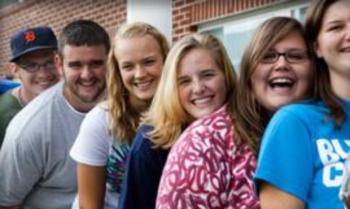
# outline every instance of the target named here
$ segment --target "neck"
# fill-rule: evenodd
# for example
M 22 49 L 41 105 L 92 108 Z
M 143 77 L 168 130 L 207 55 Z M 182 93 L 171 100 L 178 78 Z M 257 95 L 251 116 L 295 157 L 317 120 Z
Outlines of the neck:
M 35 96 L 36 95 L 32 95 L 29 91 L 28 93 L 23 87 L 19 87 L 16 92 L 14 92 L 17 97 L 18 100 L 22 107 L 26 106 Z
M 83 113 L 85 113 L 91 110 L 97 103 L 97 101 L 92 102 L 88 102 L 82 101 L 79 97 L 75 95 L 69 90 L 67 86 L 65 86 L 63 92 L 63 94 L 68 103 L 77 111 Z
M 346 75 L 333 74 L 331 75 L 330 76 L 330 81 L 332 88 L 333 92 L 339 97 L 346 100 L 350 100 L 350 77 L 344 76 Z
M 148 110 L 149 107 L 151 103 L 151 100 L 147 101 L 140 100 L 134 97 L 130 96 L 129 95 L 129 99 L 130 105 L 131 103 L 135 111 L 136 110 L 140 113 L 145 111 Z

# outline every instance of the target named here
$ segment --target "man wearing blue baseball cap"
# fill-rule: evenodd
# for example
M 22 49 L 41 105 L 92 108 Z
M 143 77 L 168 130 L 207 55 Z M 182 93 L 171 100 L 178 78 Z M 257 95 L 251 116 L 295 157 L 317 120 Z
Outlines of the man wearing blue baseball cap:
M 14 70 L 16 76 L 19 80 L 21 84 L 19 87 L 0 95 L 0 148 L 5 135 L 6 129 L 11 119 L 27 104 L 39 94 L 59 81 L 59 76 L 58 71 L 54 64 L 54 55 L 57 49 L 57 39 L 51 28 L 47 27 L 36 27 L 18 31 L 11 36 L 10 44 L 12 56 L 10 61 L 13 62 Z
M 76 20 L 64 27 L 59 37 L 58 52 L 55 56 L 55 64 L 63 80 L 38 96 L 20 111 L 12 120 L 8 126 L 3 144 L 0 150 L 0 208 L 25 209 L 70 209 L 77 192 L 77 182 L 76 163 L 69 157 L 69 152 L 78 134 L 80 125 L 86 114 L 100 101 L 105 97 L 107 65 L 107 59 L 110 48 L 110 42 L 108 34 L 102 26 L 90 20 Z

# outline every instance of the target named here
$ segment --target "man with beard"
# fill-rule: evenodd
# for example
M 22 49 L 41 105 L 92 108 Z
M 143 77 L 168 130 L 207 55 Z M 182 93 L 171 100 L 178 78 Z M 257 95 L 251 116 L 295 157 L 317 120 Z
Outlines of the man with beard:
M 106 62 L 110 44 L 108 35 L 102 27 L 94 22 L 86 20 L 78 20 L 67 25 L 63 30 L 59 38 L 58 54 L 55 58 L 55 64 L 64 80 L 47 91 L 41 94 L 19 112 L 9 124 L 0 154 L 0 200 L 0 208 L 22 208 L 69 209 L 76 194 L 77 185 L 76 178 L 76 166 L 74 162 L 69 156 L 69 151 L 78 133 L 80 124 L 86 113 L 91 109 L 104 97 L 105 87 Z

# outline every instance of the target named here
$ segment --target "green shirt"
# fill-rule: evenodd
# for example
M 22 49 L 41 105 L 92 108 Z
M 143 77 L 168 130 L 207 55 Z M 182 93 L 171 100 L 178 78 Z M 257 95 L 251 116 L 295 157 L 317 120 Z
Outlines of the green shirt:
M 22 108 L 22 107 L 16 97 L 9 91 L 0 95 L 0 148 L 1 146 L 5 136 L 6 129 L 8 125 L 11 120 Z

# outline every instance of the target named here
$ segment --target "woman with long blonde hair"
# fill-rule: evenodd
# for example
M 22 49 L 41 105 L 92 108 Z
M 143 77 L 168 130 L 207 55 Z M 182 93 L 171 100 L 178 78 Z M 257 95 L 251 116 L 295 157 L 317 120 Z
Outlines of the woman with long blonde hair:
M 154 27 L 145 23 L 138 22 L 123 25 L 118 30 L 113 40 L 112 49 L 109 54 L 108 61 L 108 73 L 107 77 L 108 87 L 108 94 L 107 101 L 101 103 L 88 113 L 82 124 L 79 134 L 72 148 L 70 153 L 72 157 L 78 164 L 78 196 L 80 208 L 95 208 L 115 209 L 118 205 L 118 198 L 125 169 L 126 160 L 129 153 L 129 147 L 135 134 L 139 124 L 142 112 L 146 111 L 150 105 L 158 84 L 163 64 L 168 51 L 168 44 L 165 37 Z M 77 203 L 72 208 L 78 208 Z

